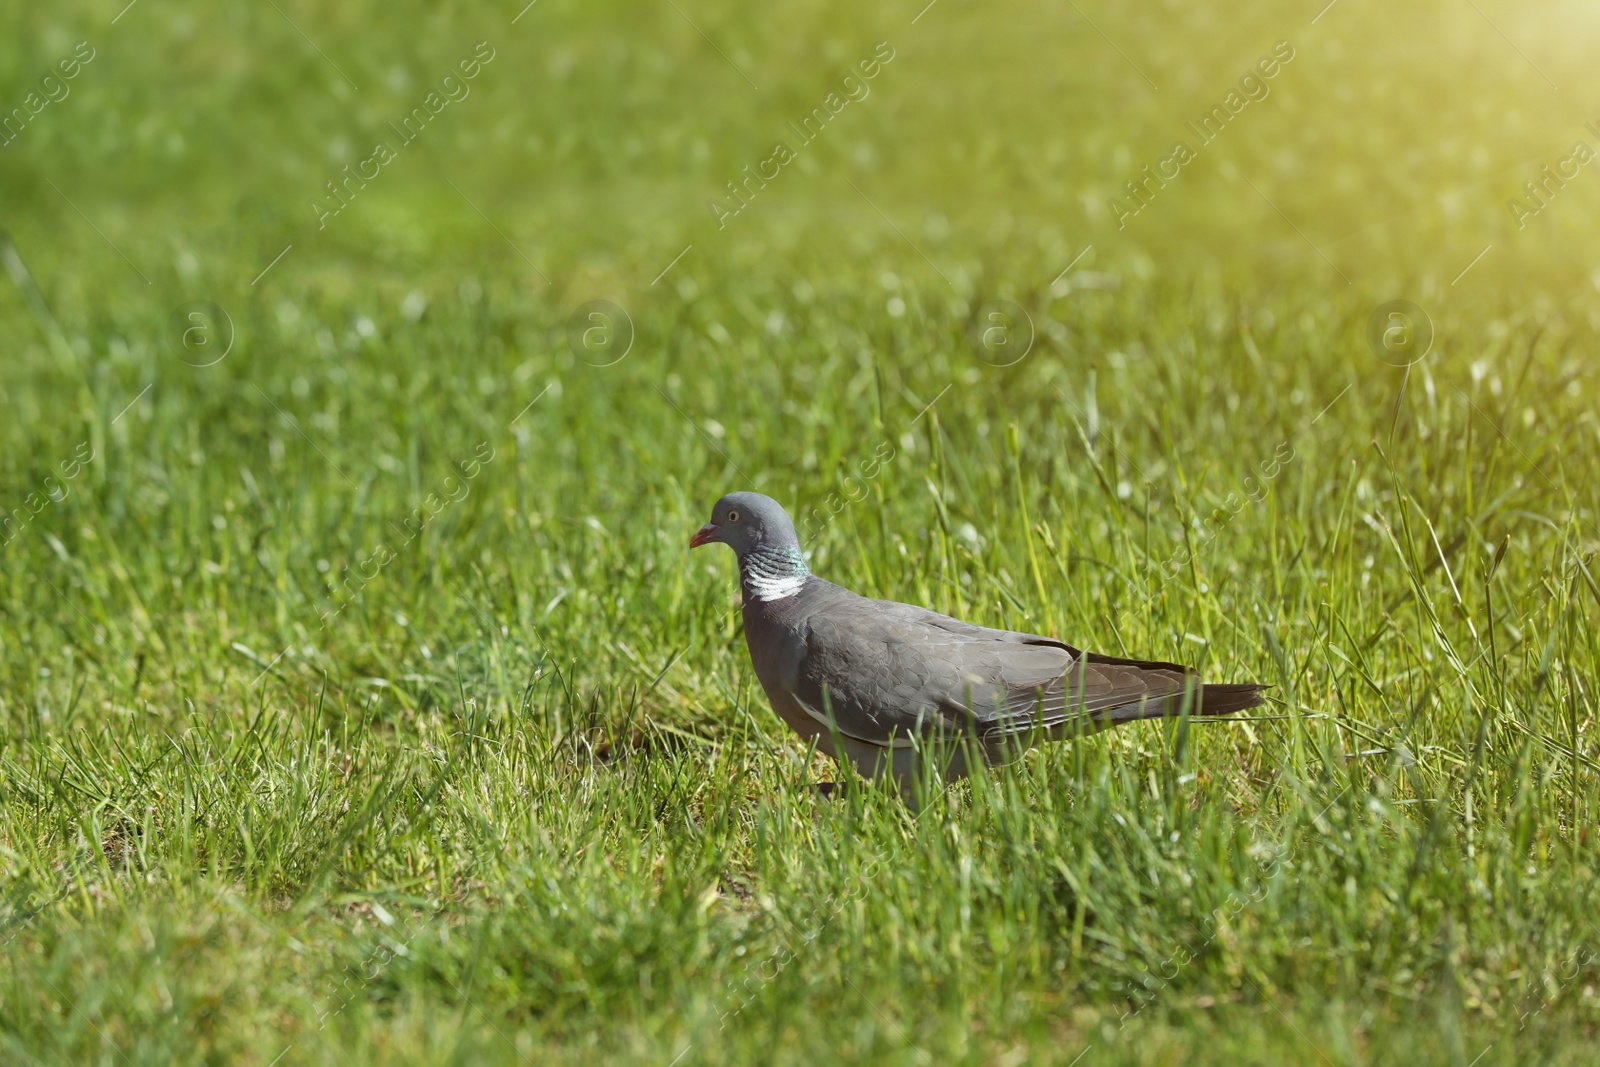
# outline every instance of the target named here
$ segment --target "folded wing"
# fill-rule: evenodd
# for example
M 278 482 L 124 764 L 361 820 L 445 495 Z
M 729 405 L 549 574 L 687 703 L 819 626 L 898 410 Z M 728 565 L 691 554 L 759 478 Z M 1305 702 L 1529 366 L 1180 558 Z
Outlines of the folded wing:
M 1181 714 L 1186 705 L 1193 714 L 1219 714 L 1259 704 L 1258 686 L 1202 686 L 1195 671 L 1177 664 L 1132 660 L 1087 653 L 1049 637 L 979 627 L 915 606 L 851 597 L 810 618 L 794 696 L 823 725 L 857 741 L 892 747 L 911 745 L 913 737 L 966 734 L 992 745 L 1031 738 L 1072 736 L 1135 720 Z

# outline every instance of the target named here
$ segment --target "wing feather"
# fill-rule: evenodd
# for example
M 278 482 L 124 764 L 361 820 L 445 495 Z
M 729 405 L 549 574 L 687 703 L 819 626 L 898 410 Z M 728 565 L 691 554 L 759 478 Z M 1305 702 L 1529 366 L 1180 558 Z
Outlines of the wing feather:
M 1077 730 L 1090 732 L 1133 719 L 1178 714 L 1186 704 L 1199 709 L 1202 689 L 1197 672 L 1178 664 L 1089 654 L 1051 637 L 979 627 L 923 608 L 846 594 L 807 619 L 802 657 L 792 695 L 805 712 L 825 727 L 857 741 L 888 747 L 909 746 L 917 736 L 962 734 L 998 743 L 1036 733 L 1067 737 Z

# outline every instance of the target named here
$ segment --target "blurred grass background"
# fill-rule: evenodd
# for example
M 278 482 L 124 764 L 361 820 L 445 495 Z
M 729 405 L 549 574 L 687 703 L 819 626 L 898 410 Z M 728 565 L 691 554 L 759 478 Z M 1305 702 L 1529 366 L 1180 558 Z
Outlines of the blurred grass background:
M 0 562 L 0 1044 L 15 1063 L 715 1062 L 1586 1063 L 1597 1023 L 1594 893 L 1596 619 L 1593 367 L 1600 316 L 1596 178 L 1586 166 L 1520 229 L 1506 203 L 1600 124 L 1593 61 L 1600 14 L 1589 4 L 970 5 L 716 4 L 138 4 L 11 8 L 0 15 L 0 117 L 86 40 L 95 56 L 0 152 L 0 218 L 15 251 L 0 282 L 0 503 L 13 518 Z M 878 794 L 819 804 L 805 786 L 818 775 L 754 686 L 738 625 L 731 560 L 684 549 L 716 496 L 751 486 L 826 520 L 809 545 L 814 569 L 853 588 L 1113 652 L 1197 662 L 1215 679 L 1271 681 L 1286 718 L 1229 726 L 1140 726 L 1047 752 L 945 796 L 916 818 Z M 1295 58 L 1123 229 L 1108 206 L 1281 40 Z M 323 230 L 311 205 L 483 41 L 495 57 Z M 1410 368 L 1377 357 L 1363 337 L 1376 306 L 1403 297 L 1425 309 L 1436 337 Z M 809 146 L 789 130 L 883 41 L 895 56 Z M 799 155 L 722 229 L 705 203 L 783 140 Z M 1028 311 L 1034 346 L 1007 367 L 971 340 L 991 300 Z M 575 349 L 568 320 L 595 299 L 625 309 L 631 348 Z M 195 301 L 222 307 L 201 338 L 232 349 L 183 344 Z

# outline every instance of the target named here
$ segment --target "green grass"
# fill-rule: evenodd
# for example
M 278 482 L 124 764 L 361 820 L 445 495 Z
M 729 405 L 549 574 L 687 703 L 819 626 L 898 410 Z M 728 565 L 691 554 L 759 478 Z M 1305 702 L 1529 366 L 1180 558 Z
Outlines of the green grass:
M 0 1063 L 366 1063 L 1585 1064 L 1600 1019 L 1595 702 L 1599 679 L 1596 180 L 1586 169 L 1520 231 L 1504 203 L 1589 134 L 1594 20 L 1430 3 L 1400 16 L 1357 2 L 1233 9 L 985 6 L 950 0 L 864 15 L 847 5 L 534 5 L 353 3 L 278 6 L 60 5 L 0 15 L 0 105 L 10 108 L 83 38 L 98 54 L 0 157 L 0 219 L 17 253 L 0 282 L 0 503 L 15 522 L 0 561 Z M 1197 663 L 1211 680 L 1271 682 L 1277 702 L 1251 723 L 1142 724 L 1047 750 L 942 793 L 915 815 L 885 791 L 813 796 L 833 767 L 808 755 L 766 705 L 742 644 L 731 556 L 685 547 L 718 494 L 757 487 L 812 518 L 812 569 L 858 590 L 1116 653 Z M 1297 55 L 1216 142 L 1120 231 L 1105 204 L 1283 38 Z M 307 204 L 482 39 L 496 59 L 324 229 Z M 704 205 L 883 40 L 896 57 L 724 230 Z M 1378 360 L 1362 336 L 1375 306 L 1399 297 L 1424 305 L 1438 336 L 1409 371 Z M 972 343 L 979 308 L 1003 298 L 1027 308 L 1037 336 L 1025 359 L 996 367 Z M 568 317 L 597 298 L 628 310 L 633 347 L 579 357 Z M 183 304 L 225 308 L 234 348 L 182 348 Z

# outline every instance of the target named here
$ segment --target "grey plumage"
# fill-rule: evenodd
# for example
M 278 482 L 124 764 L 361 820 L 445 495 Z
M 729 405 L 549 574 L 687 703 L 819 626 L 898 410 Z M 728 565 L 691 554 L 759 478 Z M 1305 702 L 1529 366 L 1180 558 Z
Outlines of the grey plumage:
M 1196 672 L 1182 665 L 1090 654 L 1050 637 L 979 627 L 920 607 L 863 597 L 808 572 L 790 519 L 777 502 L 755 492 L 724 495 L 690 545 L 721 541 L 733 547 L 740 560 L 746 640 L 755 671 L 776 712 L 801 736 L 871 780 L 889 773 L 908 794 L 914 769 L 932 752 L 947 779 L 965 775 L 970 752 L 991 763 L 1010 758 L 1039 742 L 1072 737 L 1140 719 L 1192 715 L 1220 715 L 1260 705 L 1262 685 L 1202 685 Z

